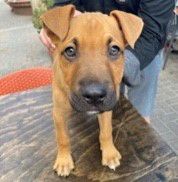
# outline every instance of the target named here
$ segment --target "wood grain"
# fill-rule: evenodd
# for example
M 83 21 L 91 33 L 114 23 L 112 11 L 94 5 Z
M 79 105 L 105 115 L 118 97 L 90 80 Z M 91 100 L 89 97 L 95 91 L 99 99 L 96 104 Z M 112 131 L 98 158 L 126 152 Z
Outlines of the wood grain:
M 17 181 L 31 182 L 32 181 L 43 181 L 47 182 L 54 181 L 71 181 L 79 182 L 90 181 L 115 181 L 119 182 L 142 181 L 161 181 L 178 180 L 178 160 L 176 155 L 152 128 L 147 124 L 144 121 L 136 111 L 126 99 L 122 97 L 115 110 L 115 115 L 113 119 L 113 128 L 114 143 L 122 155 L 121 166 L 114 171 L 101 165 L 101 155 L 98 140 L 98 124 L 95 116 L 89 116 L 73 113 L 72 118 L 69 122 L 69 127 L 71 139 L 73 155 L 75 162 L 75 169 L 70 176 L 66 178 L 60 177 L 51 169 L 56 156 L 56 146 L 53 123 L 51 115 L 52 104 L 51 99 L 51 87 L 41 87 L 43 88 L 0 97 L 0 167 L 0 181 L 6 182 Z

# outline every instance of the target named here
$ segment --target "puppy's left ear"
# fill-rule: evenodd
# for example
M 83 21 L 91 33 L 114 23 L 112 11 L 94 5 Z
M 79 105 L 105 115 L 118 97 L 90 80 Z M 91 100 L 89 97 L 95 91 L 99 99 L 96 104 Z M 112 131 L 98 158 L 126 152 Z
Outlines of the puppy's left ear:
M 110 13 L 110 16 L 113 16 L 116 20 L 118 23 L 118 25 L 121 29 L 124 35 L 126 41 L 133 49 L 136 41 L 139 37 L 142 31 L 143 27 L 143 23 L 142 19 L 138 17 L 135 15 L 121 11 L 115 10 Z

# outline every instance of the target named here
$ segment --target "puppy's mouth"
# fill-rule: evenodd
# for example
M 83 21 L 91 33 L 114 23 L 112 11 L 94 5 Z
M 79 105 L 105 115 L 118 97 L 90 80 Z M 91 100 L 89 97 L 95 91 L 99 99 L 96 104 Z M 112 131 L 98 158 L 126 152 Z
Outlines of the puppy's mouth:
M 79 112 L 84 112 L 88 114 L 89 115 L 93 115 L 105 112 L 105 111 L 109 111 L 113 109 L 116 104 L 116 94 L 113 90 L 112 92 L 109 92 L 106 97 L 101 101 L 103 102 L 90 102 L 85 98 L 81 95 L 76 93 L 71 93 L 69 100 L 71 105 L 73 108 L 75 110 Z

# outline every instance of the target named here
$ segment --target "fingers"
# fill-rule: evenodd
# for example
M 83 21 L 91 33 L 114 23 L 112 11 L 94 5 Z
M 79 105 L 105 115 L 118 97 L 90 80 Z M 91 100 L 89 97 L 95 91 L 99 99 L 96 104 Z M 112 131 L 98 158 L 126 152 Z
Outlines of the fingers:
M 40 32 L 40 36 L 39 37 L 42 42 L 44 45 L 45 46 L 47 47 L 48 51 L 50 54 L 51 55 L 55 48 L 55 46 L 52 42 L 50 38 L 48 37 L 47 32 L 43 27 Z

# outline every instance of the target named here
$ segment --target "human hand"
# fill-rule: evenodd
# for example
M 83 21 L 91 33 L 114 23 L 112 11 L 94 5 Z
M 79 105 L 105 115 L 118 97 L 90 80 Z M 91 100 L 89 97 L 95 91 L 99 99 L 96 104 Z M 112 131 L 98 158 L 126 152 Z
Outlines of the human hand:
M 40 32 L 40 36 L 39 37 L 44 46 L 47 47 L 49 55 L 50 54 L 51 55 L 55 49 L 55 46 L 52 42 L 49 36 L 48 37 L 48 33 L 47 29 L 43 28 L 42 28 Z

